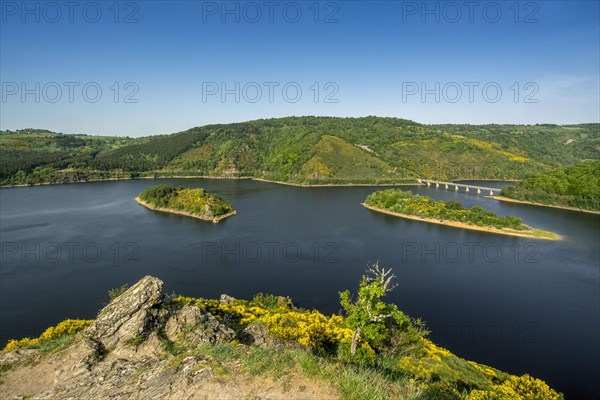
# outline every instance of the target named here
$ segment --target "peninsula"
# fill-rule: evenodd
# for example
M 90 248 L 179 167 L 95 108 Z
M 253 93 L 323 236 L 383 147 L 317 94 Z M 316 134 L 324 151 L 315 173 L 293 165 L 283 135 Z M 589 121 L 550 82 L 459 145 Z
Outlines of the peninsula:
M 564 209 L 596 214 L 600 214 L 600 160 L 584 162 L 570 166 L 536 174 L 522 181 L 503 188 L 500 196 L 493 196 L 497 200 Z
M 204 220 L 211 221 L 217 223 L 226 218 L 237 213 L 230 204 L 218 196 L 207 193 L 203 188 L 197 188 L 191 189 L 160 184 L 148 188 L 135 198 L 138 203 L 152 210 L 181 215 Z
M 482 231 L 505 235 L 551 240 L 558 240 L 562 238 L 555 233 L 533 228 L 522 223 L 521 218 L 510 216 L 501 217 L 492 212 L 487 211 L 478 205 L 468 209 L 464 208 L 460 202 L 452 201 L 436 201 L 426 196 L 414 195 L 410 192 L 406 192 L 398 189 L 390 189 L 375 192 L 368 196 L 362 205 L 371 210 L 403 218 L 425 222 L 472 230 Z

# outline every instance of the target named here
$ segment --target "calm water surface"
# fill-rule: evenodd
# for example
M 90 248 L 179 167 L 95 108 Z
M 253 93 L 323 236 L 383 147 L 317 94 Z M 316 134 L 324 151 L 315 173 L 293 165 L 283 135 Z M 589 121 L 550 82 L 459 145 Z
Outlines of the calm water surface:
M 400 286 L 387 298 L 406 312 L 428 322 L 433 340 L 461 356 L 517 374 L 528 373 L 540 377 L 571 398 L 600 398 L 600 345 L 599 216 L 546 208 L 499 202 L 479 196 L 420 187 L 406 188 L 438 199 L 462 201 L 465 206 L 480 205 L 499 214 L 520 216 L 526 224 L 555 232 L 565 237 L 564 241 L 552 242 L 502 236 L 404 220 L 371 212 L 359 205 L 374 188 L 299 188 L 245 181 L 193 180 L 159 180 L 163 183 L 201 186 L 229 200 L 238 211 L 238 215 L 216 224 L 146 210 L 132 200 L 138 193 L 157 182 L 144 180 L 10 189 L 0 189 L 0 239 L 2 247 L 0 274 L 0 343 L 14 337 L 37 335 L 46 327 L 67 318 L 92 318 L 108 300 L 107 291 L 124 283 L 133 283 L 147 274 L 164 279 L 167 291 L 210 298 L 225 293 L 241 298 L 250 298 L 257 292 L 290 295 L 299 306 L 317 308 L 326 313 L 339 312 L 338 291 L 355 288 L 367 264 L 376 261 L 394 268 Z M 497 181 L 484 186 L 501 186 Z

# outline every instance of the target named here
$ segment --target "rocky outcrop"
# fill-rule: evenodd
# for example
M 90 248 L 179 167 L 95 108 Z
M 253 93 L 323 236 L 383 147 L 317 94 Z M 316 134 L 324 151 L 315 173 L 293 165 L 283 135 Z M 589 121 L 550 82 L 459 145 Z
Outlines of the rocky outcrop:
M 173 342 L 178 341 L 185 341 L 191 344 L 209 343 L 214 344 L 231 341 L 236 337 L 236 332 L 229 328 L 220 322 L 212 315 L 196 307 L 189 305 L 185 305 L 180 309 L 175 311 L 166 322 L 165 331 L 166 337 Z
M 78 399 L 221 399 L 248 398 L 324 399 L 337 397 L 335 390 L 321 384 L 317 385 L 301 377 L 295 377 L 295 386 L 283 388 L 275 384 L 272 378 L 265 380 L 244 375 L 242 371 L 224 379 L 221 372 L 215 373 L 213 357 L 206 355 L 169 353 L 167 346 L 187 346 L 193 350 L 201 344 L 218 344 L 236 339 L 245 343 L 259 346 L 280 345 L 261 325 L 253 325 L 237 332 L 227 326 L 227 321 L 221 321 L 206 311 L 191 305 L 177 307 L 164 304 L 163 282 L 157 278 L 146 276 L 102 309 L 95 321 L 66 349 L 48 354 L 35 350 L 18 350 L 0 354 L 0 370 L 8 370 L 0 375 L 0 399 L 20 399 L 29 398 L 39 400 Z M 231 302 L 234 298 L 223 295 L 220 301 Z
M 94 322 L 85 330 L 84 335 L 88 338 L 102 344 L 105 348 L 110 349 L 121 343 L 133 343 L 139 341 L 151 331 L 158 326 L 161 306 L 164 298 L 163 289 L 164 284 L 161 280 L 147 275 L 137 283 L 115 299 L 102 310 Z

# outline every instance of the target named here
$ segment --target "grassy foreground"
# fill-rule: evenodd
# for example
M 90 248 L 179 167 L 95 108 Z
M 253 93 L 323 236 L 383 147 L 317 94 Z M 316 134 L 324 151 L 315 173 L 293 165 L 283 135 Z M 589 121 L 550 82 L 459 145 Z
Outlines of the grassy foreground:
M 268 379 L 282 386 L 283 393 L 292 385 L 294 377 L 307 379 L 321 387 L 333 387 L 341 399 L 453 399 L 476 400 L 492 399 L 507 400 L 556 400 L 564 398 L 542 381 L 528 375 L 518 376 L 508 374 L 491 367 L 465 360 L 434 344 L 428 339 L 422 323 L 403 314 L 395 305 L 385 303 L 380 299 L 395 286 L 391 283 L 394 275 L 374 265 L 363 278 L 355 295 L 347 291 L 340 293 L 340 302 L 344 311 L 343 315 L 325 315 L 317 311 L 297 308 L 288 298 L 259 294 L 249 301 L 232 299 L 220 300 L 172 296 L 162 306 L 171 311 L 194 307 L 215 316 L 220 323 L 237 332 L 265 331 L 264 343 L 260 345 L 241 344 L 241 339 L 212 344 L 192 342 L 182 339 L 174 342 L 163 338 L 160 358 L 176 369 L 191 357 L 201 357 L 215 372 L 215 378 L 225 383 L 230 379 L 241 374 Z M 61 350 L 80 337 L 78 332 L 86 328 L 92 321 L 78 320 L 67 320 L 43 333 L 38 339 L 11 340 L 2 352 L 25 348 L 38 348 L 44 353 Z M 190 325 L 186 330 L 203 329 Z M 140 343 L 129 343 L 133 348 Z

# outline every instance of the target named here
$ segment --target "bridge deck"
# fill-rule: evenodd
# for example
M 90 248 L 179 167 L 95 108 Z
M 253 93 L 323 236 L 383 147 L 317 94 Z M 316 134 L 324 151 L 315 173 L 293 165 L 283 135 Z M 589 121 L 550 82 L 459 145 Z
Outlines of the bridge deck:
M 490 191 L 501 191 L 501 189 L 499 188 L 493 188 L 480 186 L 450 182 L 438 181 L 422 179 L 418 180 L 425 183 L 437 184 L 442 185 L 456 186 L 460 187 L 478 189 Z

